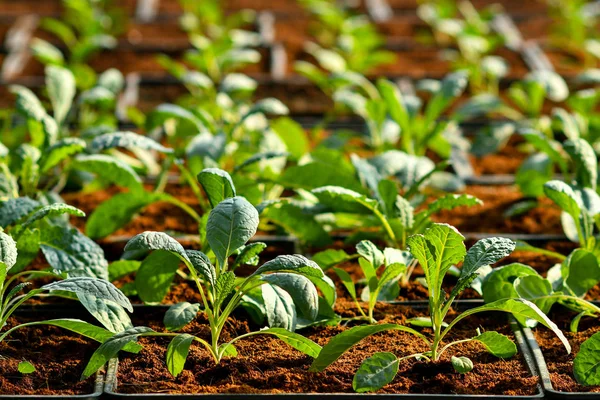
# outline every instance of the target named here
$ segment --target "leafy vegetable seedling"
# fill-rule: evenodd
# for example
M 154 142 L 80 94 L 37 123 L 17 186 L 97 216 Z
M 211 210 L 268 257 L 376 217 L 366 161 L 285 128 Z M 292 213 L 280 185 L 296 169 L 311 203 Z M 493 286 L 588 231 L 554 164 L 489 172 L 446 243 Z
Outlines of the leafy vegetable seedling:
M 473 340 L 482 342 L 491 354 L 501 357 L 510 357 L 516 353 L 516 346 L 509 338 L 496 332 L 484 332 L 470 339 L 444 343 L 443 340 L 456 324 L 468 316 L 481 312 L 496 311 L 506 312 L 522 318 L 534 320 L 553 330 L 570 353 L 569 342 L 558 328 L 535 304 L 523 299 L 503 299 L 464 311 L 447 324 L 444 320 L 454 299 L 478 277 L 478 270 L 484 266 L 492 264 L 511 253 L 515 245 L 511 240 L 497 237 L 479 240 L 467 253 L 464 243 L 464 237 L 452 226 L 445 224 L 434 224 L 422 234 L 414 235 L 408 239 L 409 251 L 419 262 L 425 273 L 425 277 L 429 291 L 429 321 L 413 321 L 421 327 L 425 323 L 434 331 L 431 338 L 410 327 L 394 324 L 367 325 L 354 327 L 335 336 L 322 350 L 311 366 L 311 371 L 321 371 L 336 360 L 351 347 L 366 337 L 376 333 L 388 330 L 399 330 L 415 335 L 425 343 L 428 351 L 412 354 L 399 358 L 389 353 L 378 353 L 363 362 L 356 375 L 353 384 L 354 389 L 358 391 L 374 391 L 389 383 L 396 375 L 398 363 L 403 360 L 413 358 L 437 361 L 451 347 L 459 343 Z M 449 295 L 441 288 L 445 276 L 452 266 L 463 261 L 460 278 Z M 470 369 L 470 361 L 464 357 L 457 357 L 453 362 L 456 371 L 464 373 Z M 391 373 L 389 368 L 381 368 L 382 365 L 391 366 Z
M 373 243 L 367 240 L 362 240 L 356 247 L 359 257 L 358 262 L 363 272 L 367 285 L 363 290 L 360 298 L 368 303 L 367 313 L 365 313 L 358 301 L 355 284 L 349 274 L 341 268 L 334 267 L 335 272 L 355 302 L 362 316 L 354 318 L 350 320 L 364 320 L 370 323 L 375 323 L 376 321 L 373 316 L 374 309 L 377 301 L 388 301 L 395 300 L 399 294 L 399 288 L 398 281 L 403 275 L 407 273 L 407 265 L 411 264 L 412 258 L 408 252 L 398 250 L 391 248 L 386 248 L 383 252 L 376 247 Z M 385 267 L 378 278 L 377 271 L 381 266 Z
M 191 343 L 195 341 L 205 347 L 218 365 L 224 356 L 236 356 L 235 342 L 246 337 L 262 334 L 274 335 L 295 348 L 313 357 L 318 355 L 321 347 L 304 337 L 293 332 L 301 318 L 311 321 L 317 317 L 321 303 L 317 291 L 317 287 L 333 301 L 336 289 L 317 264 L 299 255 L 283 255 L 265 263 L 244 279 L 235 276 L 234 265 L 229 264 L 229 257 L 241 248 L 237 260 L 256 256 L 256 247 L 245 243 L 256 233 L 259 221 L 257 210 L 244 197 L 234 196 L 230 186 L 231 182 L 224 176 L 214 175 L 210 183 L 205 183 L 210 198 L 216 205 L 209 215 L 206 230 L 207 241 L 216 261 L 214 265 L 206 254 L 195 250 L 186 250 L 176 241 L 164 233 L 154 232 L 144 232 L 131 239 L 125 247 L 125 255 L 153 251 L 144 262 L 151 264 L 157 273 L 163 270 L 177 271 L 179 262 L 183 262 L 198 289 L 202 299 L 202 304 L 179 303 L 171 307 L 165 315 L 165 325 L 168 330 L 178 331 L 194 319 L 201 310 L 206 316 L 211 332 L 209 340 L 188 334 L 160 333 L 146 327 L 136 327 L 115 336 L 96 351 L 82 375 L 88 377 L 118 353 L 123 346 L 141 336 L 164 336 L 173 338 L 167 352 L 167 365 L 172 375 L 177 375 L 182 371 Z M 261 300 L 270 328 L 238 336 L 225 343 L 220 343 L 221 333 L 232 312 L 256 290 L 261 292 Z

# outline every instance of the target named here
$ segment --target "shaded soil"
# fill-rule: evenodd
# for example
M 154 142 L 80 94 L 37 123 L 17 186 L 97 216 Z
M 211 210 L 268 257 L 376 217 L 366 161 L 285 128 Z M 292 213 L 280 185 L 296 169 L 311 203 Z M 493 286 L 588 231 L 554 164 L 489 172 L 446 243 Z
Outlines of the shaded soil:
M 488 154 L 481 157 L 477 157 L 471 154 L 469 156 L 475 175 L 500 174 L 515 174 L 525 159 L 527 158 L 528 154 L 520 150 L 519 146 L 524 140 L 517 135 L 512 135 L 507 144 L 496 152 L 492 154 Z
M 320 373 L 307 372 L 312 359 L 278 340 L 265 336 L 258 336 L 236 342 L 238 357 L 225 359 L 217 367 L 204 349 L 193 344 L 183 372 L 177 378 L 173 378 L 166 369 L 164 359 L 168 341 L 161 339 L 140 339 L 145 348 L 137 356 L 122 355 L 118 372 L 118 391 L 122 393 L 260 393 L 351 393 L 353 375 L 363 360 L 377 351 L 390 351 L 399 357 L 426 350 L 421 341 L 405 333 L 393 331 L 380 333 L 362 341 L 324 371 Z M 393 382 L 382 389 L 378 393 L 440 393 L 530 395 L 535 393 L 537 378 L 531 376 L 520 354 L 509 360 L 500 360 L 488 354 L 480 344 L 471 343 L 457 345 L 452 353 L 445 353 L 440 361 L 433 364 L 415 361 L 402 361 L 397 375 Z M 473 337 L 478 326 L 513 336 L 503 318 L 473 317 L 458 326 L 450 336 L 453 340 Z M 406 307 L 388 306 L 378 307 L 377 316 L 387 323 L 405 323 L 408 317 L 422 316 L 421 312 Z M 312 328 L 303 332 L 307 337 L 321 345 L 326 344 L 333 336 L 348 328 L 337 326 Z M 473 360 L 475 367 L 471 373 L 461 375 L 454 373 L 449 358 L 455 354 L 467 356 Z M 222 336 L 223 341 L 250 331 L 251 327 L 246 321 L 231 319 Z M 185 332 L 195 334 L 205 339 L 209 338 L 209 329 L 200 318 L 185 328 Z M 155 329 L 161 329 L 162 313 L 152 316 L 147 316 L 141 321 Z
M 579 350 L 581 344 L 594 334 L 600 331 L 600 324 L 597 318 L 584 318 L 580 321 L 579 328 L 579 332 L 575 333 L 569 332 L 569 326 L 571 319 L 577 314 L 567 311 L 563 308 L 555 307 L 554 311 L 550 315 L 552 320 L 557 323 L 560 329 L 564 332 L 572 347 L 572 353 L 568 355 L 561 342 L 554 334 L 547 330 L 537 329 L 534 332 L 535 337 L 543 353 L 548 369 L 553 387 L 556 390 L 566 392 L 600 392 L 600 386 L 585 386 L 578 384 L 573 375 L 573 361 Z
M 95 376 L 82 382 L 79 378 L 96 347 L 96 343 L 58 328 L 46 326 L 37 326 L 16 330 L 0 344 L 0 395 L 69 395 L 88 394 L 94 392 L 94 384 Z M 21 374 L 18 370 L 18 363 L 26 359 L 35 366 L 36 371 L 30 374 Z M 17 324 L 17 319 L 11 318 L 4 330 Z M 19 319 L 18 323 L 28 322 Z

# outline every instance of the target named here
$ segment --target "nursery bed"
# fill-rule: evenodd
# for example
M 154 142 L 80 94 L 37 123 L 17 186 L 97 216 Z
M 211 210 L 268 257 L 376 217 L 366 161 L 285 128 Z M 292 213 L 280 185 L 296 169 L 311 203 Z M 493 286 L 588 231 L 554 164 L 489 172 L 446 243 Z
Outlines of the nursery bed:
M 239 357 L 224 360 L 220 366 L 213 366 L 207 354 L 197 347 L 192 347 L 185 369 L 178 378 L 171 377 L 165 367 L 163 360 L 167 342 L 159 340 L 139 340 L 149 351 L 143 351 L 136 357 L 122 356 L 117 371 L 110 369 L 105 391 L 109 396 L 120 397 L 130 395 L 137 397 L 147 395 L 153 398 L 174 398 L 168 393 L 179 394 L 184 398 L 195 393 L 227 393 L 229 397 L 244 397 L 250 394 L 268 393 L 272 395 L 290 393 L 318 393 L 352 393 L 351 384 L 353 373 L 364 358 L 376 351 L 385 350 L 400 354 L 417 351 L 423 346 L 411 336 L 398 332 L 386 332 L 363 341 L 322 373 L 312 374 L 307 371 L 311 360 L 273 338 L 259 336 L 252 339 L 238 342 Z M 509 360 L 498 360 L 487 354 L 479 345 L 471 343 L 456 346 L 457 351 L 473 359 L 476 367 L 470 374 L 463 376 L 454 373 L 448 359 L 443 359 L 433 367 L 420 362 L 402 362 L 396 380 L 377 393 L 383 394 L 404 393 L 419 397 L 423 393 L 428 393 L 427 398 L 448 398 L 438 393 L 455 393 L 449 397 L 492 394 L 500 396 L 494 398 L 524 398 L 541 397 L 536 377 L 530 374 L 524 356 L 528 356 L 524 347 L 520 346 L 523 352 Z M 502 319 L 485 317 L 471 317 L 453 333 L 453 339 L 470 337 L 478 326 L 483 326 L 511 335 L 511 327 Z M 385 316 L 382 322 L 403 323 L 409 317 L 423 315 L 420 311 L 397 305 L 383 305 L 377 307 L 376 316 Z M 332 335 L 342 332 L 342 327 L 308 328 L 306 335 L 323 346 Z M 248 331 L 249 325 L 247 321 L 233 320 L 224 336 L 224 341 L 232 330 L 238 334 Z M 154 329 L 160 329 L 161 314 L 156 312 L 145 317 L 143 321 Z M 185 331 L 202 334 L 208 330 L 202 321 L 195 321 Z

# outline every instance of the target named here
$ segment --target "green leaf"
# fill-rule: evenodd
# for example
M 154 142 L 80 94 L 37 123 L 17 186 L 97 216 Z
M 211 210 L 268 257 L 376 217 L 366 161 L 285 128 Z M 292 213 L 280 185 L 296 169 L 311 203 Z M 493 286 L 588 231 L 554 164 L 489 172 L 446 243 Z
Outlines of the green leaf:
M 483 297 L 486 303 L 491 303 L 498 300 L 518 297 L 513 284 L 516 279 L 530 275 L 537 275 L 537 272 L 532 268 L 526 265 L 518 263 L 513 263 L 508 265 L 496 268 L 483 279 L 482 288 Z
M 552 180 L 544 184 L 544 193 L 564 211 L 567 213 L 577 221 L 579 220 L 579 215 L 581 211 L 581 205 L 575 193 L 571 187 L 562 181 Z
M 114 68 L 110 68 L 102 73 L 98 78 L 97 85 L 105 88 L 109 90 L 115 94 L 117 94 L 123 89 L 125 82 L 123 75 L 120 71 Z
M 31 90 L 19 85 L 10 85 L 10 91 L 16 95 L 15 109 L 22 115 L 29 119 L 40 123 L 42 129 L 45 135 L 44 142 L 49 145 L 53 144 L 58 135 L 58 126 L 55 120 L 49 116 L 38 98 Z
M 287 232 L 293 235 L 303 242 L 318 246 L 328 245 L 331 241 L 329 234 L 325 231 L 321 223 L 316 220 L 314 216 L 307 213 L 300 207 L 289 203 L 278 202 L 278 203 L 268 205 L 261 213 L 262 217 L 282 227 Z
M 60 140 L 53 144 L 44 151 L 40 164 L 41 172 L 44 173 L 57 165 L 62 161 L 75 154 L 82 152 L 86 147 L 86 142 L 80 138 L 68 137 Z
M 182 302 L 171 306 L 165 314 L 163 321 L 166 329 L 170 331 L 177 331 L 181 329 L 189 323 L 194 320 L 200 309 L 201 305 L 197 303 L 193 304 L 186 302 Z
M 304 353 L 308 355 L 313 358 L 316 358 L 319 354 L 321 350 L 321 346 L 317 344 L 309 339 L 303 336 L 293 332 L 280 328 L 271 328 L 267 329 L 263 329 L 259 332 L 262 334 L 267 334 L 274 335 L 281 340 L 295 349 Z
M 258 213 L 255 207 L 250 204 L 245 198 L 237 196 L 236 197 L 225 199 L 214 208 L 210 213 L 207 224 L 207 239 L 211 249 L 215 254 L 219 263 L 219 268 L 224 269 L 226 264 L 227 258 L 236 250 L 247 242 L 256 232 L 259 221 Z
M 231 293 L 235 287 L 235 274 L 231 271 L 227 271 L 220 274 L 217 279 L 215 284 L 215 288 L 216 296 L 214 302 L 214 306 L 217 310 L 222 303 Z
M 575 296 L 582 297 L 593 287 L 600 281 L 600 264 L 596 255 L 589 251 L 582 249 L 576 249 L 571 253 L 563 263 L 561 269 L 561 274 L 568 288 L 574 292 Z
M 286 188 L 301 188 L 309 190 L 329 185 L 336 185 L 360 193 L 366 191 L 354 176 L 354 171 L 348 171 L 337 164 L 335 159 L 327 160 L 318 159 L 316 161 L 298 166 L 287 167 L 277 181 Z
M 0 262 L 4 264 L 5 270 L 5 277 L 7 272 L 16 264 L 18 255 L 17 250 L 17 245 L 13 238 L 0 230 Z M 0 284 L 4 282 L 4 279 L 0 280 Z
M 391 82 L 380 78 L 377 82 L 377 86 L 382 97 L 385 102 L 388 111 L 393 120 L 398 124 L 403 132 L 410 132 L 410 116 L 403 103 L 402 95 L 397 86 Z
M 130 255 L 134 254 L 139 255 L 154 250 L 163 250 L 175 254 L 183 261 L 189 263 L 190 260 L 186 252 L 180 243 L 168 235 L 162 232 L 147 231 L 133 237 L 133 238 L 129 240 L 124 249 L 124 258 L 129 258 Z
M 22 271 L 25 268 L 38 256 L 40 248 L 40 239 L 41 235 L 39 229 L 26 229 L 21 232 L 17 241 L 17 248 L 18 256 L 16 264 L 12 268 L 13 273 L 17 273 Z
M 96 207 L 88 219 L 85 232 L 90 238 L 95 239 L 106 237 L 128 224 L 134 217 L 146 207 L 165 198 L 165 194 L 140 191 L 130 191 L 116 194 Z
M 53 269 L 63 272 L 67 272 L 70 276 L 81 275 L 94 276 L 103 279 L 108 279 L 108 274 L 107 269 L 108 263 L 105 258 L 103 249 L 92 240 L 80 232 L 76 229 L 62 226 L 49 226 L 41 230 L 40 243 L 40 247 L 47 261 Z
M 165 103 L 160 105 L 148 115 L 146 122 L 146 128 L 148 132 L 159 126 L 169 119 L 173 119 L 186 122 L 195 128 L 197 132 L 202 132 L 207 130 L 200 120 L 191 112 L 177 105 Z
M 442 282 L 446 274 L 451 267 L 464 259 L 466 253 L 466 249 L 464 243 L 464 237 L 452 226 L 445 224 L 434 224 L 432 227 L 427 229 L 424 234 L 414 235 L 408 238 L 407 242 L 411 253 L 419 262 L 424 271 L 431 299 L 442 299 Z
M 88 378 L 102 367 L 111 359 L 115 357 L 119 351 L 136 339 L 141 335 L 154 332 L 153 330 L 147 327 L 135 327 L 114 335 L 103 343 L 93 354 L 82 374 L 82 380 Z
M 0 202 L 0 227 L 5 228 L 16 223 L 18 221 L 39 207 L 40 203 L 28 197 L 19 197 L 6 200 Z
M 356 245 L 356 249 L 358 254 L 365 258 L 374 268 L 378 268 L 385 263 L 385 259 L 384 255 L 371 241 L 367 240 L 363 240 Z
M 465 311 L 452 321 L 447 329 L 453 326 L 462 319 L 479 312 L 498 311 L 511 313 L 514 316 L 523 320 L 532 320 L 542 324 L 554 332 L 570 354 L 571 347 L 567 339 L 557 326 L 533 303 L 524 299 L 519 298 L 517 299 L 503 299 Z
M 573 373 L 578 383 L 587 386 L 593 386 L 600 385 L 600 374 L 598 373 L 600 370 L 600 332 L 593 335 L 582 344 L 573 362 Z
M 505 359 L 514 356 L 517 352 L 517 348 L 514 342 L 506 336 L 494 331 L 488 331 L 481 334 L 473 339 L 483 344 L 488 352 L 497 357 Z
M 112 282 L 131 274 L 135 272 L 140 268 L 141 262 L 132 260 L 118 260 L 109 264 L 108 269 L 109 276 L 108 280 Z
M 385 352 L 378 352 L 361 363 L 361 364 L 353 379 L 352 385 L 354 390 L 359 393 L 375 391 L 392 382 L 398 371 L 399 367 L 399 360 L 393 353 Z
M 59 126 L 64 122 L 64 121 L 71 107 L 76 91 L 76 86 L 75 79 L 71 71 L 66 68 L 52 65 L 46 67 L 45 71 L 46 75 L 46 85 L 48 93 L 54 112 L 54 118 Z
M 36 371 L 36 369 L 30 362 L 26 361 L 20 361 L 18 365 L 18 371 L 22 374 L 30 374 Z
M 130 318 L 120 305 L 112 301 L 100 298 L 99 298 L 93 293 L 88 293 L 78 292 L 77 297 L 80 303 L 107 329 L 112 332 L 120 332 L 133 327 Z
M 470 372 L 473 368 L 473 363 L 469 358 L 465 357 L 460 357 L 452 356 L 451 358 L 451 362 L 453 367 L 456 372 L 463 374 Z
M 475 272 L 481 267 L 487 265 L 492 265 L 501 259 L 510 255 L 515 248 L 516 243 L 510 239 L 501 237 L 483 238 L 477 242 L 468 250 L 464 260 L 461 272 L 461 275 L 467 275 Z
M 200 172 L 197 178 L 206 193 L 212 208 L 217 206 L 221 202 L 226 199 L 231 198 L 236 196 L 236 192 L 235 187 L 230 175 L 226 171 L 215 168 L 207 168 Z
M 276 258 L 265 263 L 254 272 L 253 275 L 258 275 L 270 272 L 293 272 L 308 276 L 312 276 L 320 278 L 324 276 L 322 269 L 314 262 L 301 255 L 281 255 L 276 257 Z
M 170 251 L 164 250 L 157 250 L 148 255 L 143 261 L 135 276 L 135 285 L 140 299 L 146 303 L 158 303 L 162 301 L 169 291 L 177 270 L 179 267 L 180 259 L 177 255 Z
M 95 278 L 85 277 L 75 277 L 44 285 L 39 289 L 51 291 L 53 290 L 70 292 L 76 294 L 81 293 L 94 296 L 98 298 L 115 302 L 126 309 L 130 312 L 133 312 L 133 308 L 128 298 L 118 289 L 111 283 L 107 281 Z
M 241 247 L 236 258 L 234 263 L 233 268 L 235 268 L 241 265 L 251 265 L 255 266 L 258 265 L 259 259 L 259 254 L 268 246 L 264 243 L 260 242 L 255 242 Z
M 75 158 L 70 167 L 79 170 L 89 172 L 95 174 L 106 181 L 124 187 L 131 189 L 133 191 L 142 191 L 143 188 L 141 179 L 131 166 L 120 160 L 110 156 L 102 154 L 95 154 L 91 155 L 81 155 Z
M 332 249 L 328 249 L 317 253 L 312 256 L 312 261 L 316 262 L 321 268 L 325 271 L 335 266 L 351 259 L 351 256 L 343 250 Z
M 378 207 L 377 201 L 369 198 L 359 193 L 352 190 L 337 186 L 325 186 L 312 190 L 312 193 L 318 198 L 320 203 L 337 212 L 363 213 L 372 212 Z
M 475 197 L 467 194 L 449 194 L 444 196 L 437 199 L 428 205 L 427 210 L 427 214 L 430 215 L 434 214 L 442 210 L 450 210 L 457 207 L 465 206 L 469 207 L 477 205 L 482 205 L 483 202 Z
M 54 203 L 42 207 L 27 216 L 26 220 L 21 224 L 21 229 L 25 229 L 34 223 L 42 219 L 56 217 L 64 214 L 68 214 L 74 216 L 81 217 L 85 217 L 85 213 L 79 209 L 69 205 L 62 203 Z
M 120 131 L 116 132 L 103 134 L 94 138 L 90 144 L 90 150 L 95 153 L 105 150 L 118 147 L 132 150 L 137 148 L 141 149 L 158 151 L 164 153 L 172 153 L 173 150 L 165 147 L 156 141 L 148 137 L 128 131 Z
M 315 320 L 317 316 L 319 305 L 318 294 L 315 285 L 307 278 L 301 275 L 290 273 L 272 273 L 261 277 L 262 280 L 271 284 L 279 287 L 286 291 L 292 298 L 298 314 L 310 320 Z
M 277 327 L 292 331 L 296 330 L 297 317 L 293 299 L 288 292 L 276 286 L 265 284 L 261 286 L 263 299 L 267 318 L 270 327 Z
M 216 279 L 216 272 L 214 267 L 211 263 L 209 259 L 205 254 L 200 251 L 196 250 L 186 250 L 186 253 L 188 256 L 192 266 L 197 273 L 207 282 L 211 285 L 215 285 Z
M 271 122 L 271 128 L 284 142 L 287 148 L 291 154 L 296 160 L 301 158 L 305 154 L 309 152 L 310 144 L 306 134 L 301 125 L 292 119 L 285 117 L 281 117 Z
M 166 362 L 169 372 L 176 378 L 183 370 L 189 351 L 189 349 L 194 339 L 194 336 L 187 334 L 180 334 L 172 339 L 168 346 L 166 356 Z
M 349 293 L 351 295 L 352 299 L 356 300 L 357 297 L 356 292 L 355 285 L 350 275 L 345 271 L 339 268 L 334 267 L 333 269 L 337 276 L 338 276 L 342 283 Z
M 321 350 L 318 357 L 312 363 L 308 371 L 316 372 L 320 372 L 337 360 L 344 353 L 353 346 L 365 338 L 374 334 L 388 330 L 397 330 L 407 332 L 413 334 L 428 343 L 427 339 L 420 333 L 408 327 L 395 324 L 382 324 L 378 325 L 366 325 L 356 326 L 344 331 L 330 339 L 328 343 Z
M 583 139 L 569 139 L 564 144 L 564 148 L 574 161 L 576 173 L 576 180 L 579 186 L 589 188 L 596 190 L 598 176 L 597 175 L 598 161 L 594 150 L 587 140 Z

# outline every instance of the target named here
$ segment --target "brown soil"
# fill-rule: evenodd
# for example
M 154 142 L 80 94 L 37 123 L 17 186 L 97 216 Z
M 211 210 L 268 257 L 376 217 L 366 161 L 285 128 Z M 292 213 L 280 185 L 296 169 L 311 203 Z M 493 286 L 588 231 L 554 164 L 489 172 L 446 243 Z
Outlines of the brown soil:
M 184 370 L 178 378 L 173 378 L 166 369 L 164 359 L 168 341 L 160 339 L 141 339 L 144 349 L 136 356 L 122 355 L 118 372 L 118 391 L 124 393 L 334 393 L 352 392 L 353 375 L 363 360 L 377 351 L 389 351 L 399 356 L 411 354 L 426 350 L 421 341 L 410 335 L 400 332 L 385 332 L 373 336 L 361 342 L 321 373 L 308 373 L 311 359 L 276 339 L 265 336 L 258 336 L 237 342 L 238 357 L 225 359 L 217 367 L 204 349 L 193 344 Z M 435 364 L 413 361 L 401 361 L 399 371 L 393 382 L 382 389 L 378 393 L 440 393 L 527 395 L 535 394 L 537 379 L 529 374 L 521 355 L 508 360 L 500 360 L 491 356 L 477 343 L 456 345 L 452 354 L 446 354 Z M 512 336 L 511 330 L 502 318 L 472 317 L 461 324 L 452 333 L 450 339 L 455 340 L 474 336 L 476 328 L 481 326 Z M 423 315 L 410 308 L 386 305 L 377 309 L 377 316 L 382 322 L 404 324 L 407 318 Z M 311 328 L 304 333 L 307 337 L 321 345 L 326 344 L 330 338 L 346 329 L 342 326 Z M 453 373 L 449 358 L 453 354 L 468 356 L 475 364 L 474 371 L 465 375 Z M 248 332 L 250 328 L 248 322 L 232 319 L 225 329 L 222 339 L 227 340 L 236 335 Z M 184 331 L 208 339 L 209 331 L 202 318 L 187 326 Z M 162 329 L 162 314 L 143 318 L 143 323 L 157 330 Z
M 0 395 L 61 395 L 66 396 L 92 393 L 94 389 L 95 376 L 82 382 L 79 378 L 97 345 L 96 343 L 58 328 L 46 326 L 38 326 L 16 330 L 0 344 Z M 35 366 L 36 370 L 33 374 L 22 374 L 18 372 L 18 363 L 26 359 Z M 9 318 L 8 327 L 16 326 L 18 320 L 14 318 Z M 19 319 L 19 323 L 28 322 Z
M 549 371 L 552 384 L 555 390 L 566 392 L 600 392 L 600 386 L 584 386 L 578 384 L 573 375 L 573 361 L 579 350 L 580 345 L 591 336 L 600 331 L 600 325 L 597 318 L 584 318 L 580 321 L 579 332 L 575 333 L 569 332 L 569 324 L 575 314 L 556 307 L 554 312 L 551 313 L 551 319 L 558 324 L 559 328 L 564 332 L 572 347 L 572 354 L 567 354 L 560 340 L 552 333 L 547 330 L 536 329 L 534 332 L 535 337 L 543 353 Z
M 444 222 L 452 225 L 462 232 L 507 233 L 532 234 L 563 234 L 562 227 L 560 221 L 560 210 L 547 198 L 538 199 L 538 206 L 527 212 L 526 214 L 506 219 L 503 214 L 508 208 L 524 198 L 515 186 L 496 186 L 472 185 L 467 187 L 464 193 L 475 196 L 484 202 L 483 206 L 461 207 L 448 211 L 443 211 L 437 214 L 432 218 L 437 222 Z
M 494 153 L 485 155 L 481 157 L 477 157 L 471 154 L 469 156 L 475 175 L 500 174 L 515 174 L 523 161 L 527 158 L 528 154 L 520 150 L 519 146 L 524 141 L 519 135 L 513 135 L 505 146 Z

